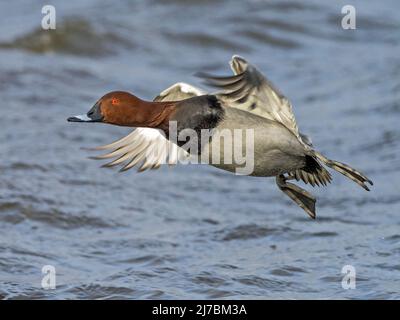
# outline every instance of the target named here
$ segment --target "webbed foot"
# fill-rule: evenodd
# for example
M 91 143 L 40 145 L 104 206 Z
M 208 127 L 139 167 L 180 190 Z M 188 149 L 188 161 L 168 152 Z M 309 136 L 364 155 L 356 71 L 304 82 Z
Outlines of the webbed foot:
M 276 177 L 276 182 L 279 188 L 286 194 L 302 208 L 311 218 L 315 219 L 316 217 L 315 208 L 316 198 L 311 194 L 305 190 L 291 183 L 286 182 L 288 179 L 282 174 L 277 176 Z

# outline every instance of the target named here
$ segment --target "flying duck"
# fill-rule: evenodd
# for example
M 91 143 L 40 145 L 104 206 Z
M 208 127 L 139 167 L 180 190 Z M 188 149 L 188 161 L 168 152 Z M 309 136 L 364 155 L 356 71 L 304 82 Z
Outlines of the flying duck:
M 225 171 L 236 172 L 244 164 L 228 158 L 222 147 L 215 149 L 211 148 L 212 142 L 217 139 L 214 133 L 219 130 L 253 130 L 254 134 L 250 150 L 254 156 L 252 170 L 248 175 L 260 177 L 275 177 L 277 186 L 296 203 L 312 218 L 316 218 L 315 197 L 307 191 L 288 181 L 295 180 L 314 186 L 326 185 L 333 180 L 325 166 L 332 168 L 355 182 L 369 192 L 368 184 L 374 184 L 364 174 L 343 163 L 329 159 L 314 149 L 310 138 L 300 133 L 289 100 L 253 65 L 235 54 L 229 62 L 234 75 L 230 76 L 215 76 L 203 73 L 197 74 L 209 85 L 218 88 L 218 93 L 208 95 L 205 91 L 185 83 L 177 83 L 162 92 L 152 102 L 143 100 L 128 92 L 116 91 L 108 93 L 99 99 L 87 114 L 68 118 L 69 122 L 97 122 L 136 128 L 132 133 L 110 144 L 95 148 L 95 150 L 109 150 L 106 154 L 94 157 L 94 159 L 114 159 L 104 167 L 122 165 L 121 172 L 138 165 L 140 171 L 159 168 L 163 164 L 175 165 L 180 161 L 187 161 L 192 155 L 185 146 L 188 141 L 177 141 L 175 135 L 190 129 L 200 136 L 202 130 L 209 130 L 211 134 L 204 144 L 198 146 L 194 155 L 211 157 L 217 154 L 220 161 L 208 163 Z M 239 147 L 240 151 L 246 151 L 250 144 L 241 143 Z M 175 123 L 176 134 L 171 131 L 171 123 Z

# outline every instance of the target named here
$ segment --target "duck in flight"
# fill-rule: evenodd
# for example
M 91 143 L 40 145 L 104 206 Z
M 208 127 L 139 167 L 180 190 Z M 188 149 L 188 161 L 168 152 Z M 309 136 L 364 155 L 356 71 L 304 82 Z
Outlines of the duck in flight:
M 368 184 L 374 184 L 364 174 L 343 163 L 329 159 L 314 149 L 310 138 L 300 133 L 289 100 L 254 66 L 241 57 L 234 55 L 229 63 L 234 74 L 230 76 L 215 76 L 203 73 L 197 74 L 209 85 L 218 88 L 218 92 L 214 94 L 207 94 L 202 90 L 185 83 L 177 83 L 160 93 L 152 102 L 143 100 L 129 93 L 120 91 L 110 92 L 99 99 L 87 114 L 68 118 L 69 122 L 98 122 L 137 128 L 132 133 L 110 144 L 95 148 L 97 150 L 107 150 L 108 153 L 92 158 L 99 159 L 113 159 L 106 167 L 122 165 L 121 172 L 138 165 L 140 171 L 159 168 L 164 163 L 172 165 L 189 156 L 182 143 L 171 140 L 169 122 L 176 121 L 178 134 L 188 127 L 198 132 L 204 129 L 212 130 L 219 129 L 254 129 L 253 153 L 254 157 L 254 168 L 250 175 L 261 177 L 275 177 L 277 186 L 312 218 L 316 218 L 315 197 L 307 191 L 288 181 L 293 180 L 301 181 L 312 186 L 327 185 L 333 179 L 325 166 L 337 171 L 355 182 L 369 192 Z M 218 163 L 209 163 L 214 166 L 227 171 L 235 172 L 239 164 L 231 161 L 224 161 L 224 151 L 212 149 L 220 154 L 222 160 Z M 212 135 L 206 145 L 200 146 L 199 153 L 211 152 L 210 144 L 213 139 Z

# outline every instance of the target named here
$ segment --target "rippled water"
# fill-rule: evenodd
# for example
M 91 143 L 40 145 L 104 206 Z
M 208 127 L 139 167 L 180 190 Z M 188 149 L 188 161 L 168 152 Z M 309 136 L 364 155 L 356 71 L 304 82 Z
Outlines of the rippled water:
M 1 111 L 0 176 L 0 297 L 40 299 L 181 298 L 380 298 L 400 299 L 400 186 L 400 128 L 400 22 L 398 1 L 351 1 L 357 11 L 357 30 L 341 29 L 341 8 L 347 1 L 279 1 L 265 0 L 231 1 L 160 0 L 146 1 L 52 1 L 57 11 L 57 31 L 42 31 L 40 25 L 42 1 L 0 3 L 0 83 Z M 117 89 L 130 91 L 149 100 L 175 81 L 200 82 L 191 75 L 200 70 L 223 74 L 228 71 L 227 62 L 235 52 L 257 64 L 292 101 L 301 130 L 312 136 L 315 145 L 328 156 L 348 163 L 365 172 L 376 183 L 370 194 L 336 173 L 330 187 L 311 190 L 317 197 L 318 219 L 313 221 L 278 190 L 273 179 L 240 177 L 206 166 L 183 166 L 138 174 L 133 171 L 120 174 L 114 170 L 98 169 L 98 163 L 87 159 L 88 152 L 79 148 L 104 144 L 123 136 L 129 129 L 102 125 L 73 125 L 64 120 L 70 115 L 85 112 L 103 93 Z M 41 287 L 43 265 L 53 265 L 56 269 L 57 289 L 44 291 Z M 344 290 L 341 285 L 343 265 L 354 265 L 357 273 L 356 290 Z

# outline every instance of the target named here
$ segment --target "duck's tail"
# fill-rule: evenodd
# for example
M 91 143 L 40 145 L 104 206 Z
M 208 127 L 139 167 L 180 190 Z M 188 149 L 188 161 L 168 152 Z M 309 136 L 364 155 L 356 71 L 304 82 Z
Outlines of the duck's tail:
M 363 188 L 368 191 L 370 191 L 366 183 L 369 183 L 372 187 L 373 183 L 367 176 L 366 176 L 360 172 L 346 164 L 326 158 L 325 156 L 318 152 L 314 150 L 313 151 L 313 155 L 324 164 L 342 174 L 355 182 Z
M 296 179 L 298 181 L 302 180 L 305 184 L 311 184 L 313 187 L 317 185 L 318 186 L 322 185 L 325 186 L 330 183 L 332 179 L 331 175 L 315 156 L 307 155 L 305 159 L 306 159 L 305 165 L 302 169 L 298 169 L 294 171 L 289 173 L 289 177 Z

